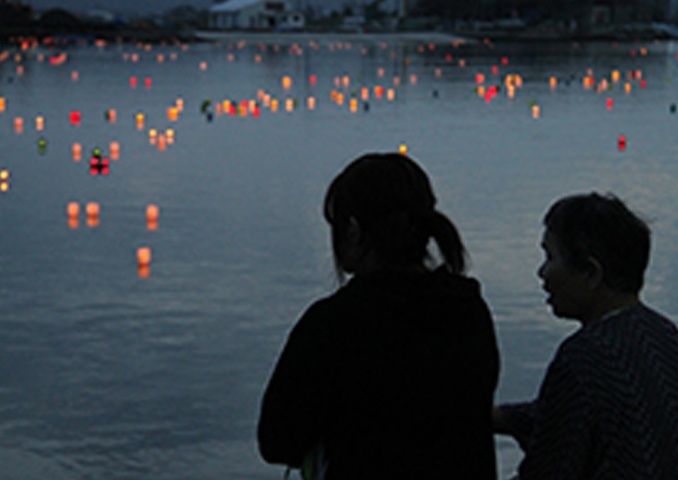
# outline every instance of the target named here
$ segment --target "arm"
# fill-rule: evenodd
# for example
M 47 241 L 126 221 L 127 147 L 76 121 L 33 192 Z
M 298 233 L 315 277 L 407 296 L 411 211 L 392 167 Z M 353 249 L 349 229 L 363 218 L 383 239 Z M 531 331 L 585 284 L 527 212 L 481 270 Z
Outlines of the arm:
M 258 427 L 258 442 L 261 455 L 267 462 L 285 464 L 296 468 L 300 467 L 305 455 L 318 443 L 323 370 L 322 349 L 308 324 L 309 310 L 295 327 L 290 335 L 276 366 L 263 397 Z
M 574 362 L 563 358 L 560 351 L 549 368 L 543 383 L 535 409 L 534 428 L 526 449 L 525 457 L 519 468 L 520 480 L 576 480 L 585 478 L 586 469 L 589 464 L 593 445 L 592 438 L 595 422 L 594 411 L 591 400 L 591 392 L 582 385 L 582 374 L 576 371 Z

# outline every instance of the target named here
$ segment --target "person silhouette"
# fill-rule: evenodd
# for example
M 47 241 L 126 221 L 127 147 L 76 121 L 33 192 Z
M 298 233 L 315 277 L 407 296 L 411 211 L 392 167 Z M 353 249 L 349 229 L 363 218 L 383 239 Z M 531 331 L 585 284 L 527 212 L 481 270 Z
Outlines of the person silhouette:
M 582 327 L 562 343 L 549 366 L 536 401 L 496 406 L 493 414 L 496 433 L 514 436 L 526 454 L 518 468 L 520 480 L 612 480 L 669 480 L 678 478 L 678 330 L 673 322 L 644 304 L 639 298 L 650 253 L 650 231 L 648 226 L 615 196 L 593 193 L 569 196 L 559 200 L 546 212 L 542 242 L 545 259 L 538 272 L 554 315 L 579 321 Z
M 324 216 L 329 224 L 340 288 L 334 293 L 311 304 L 292 329 L 263 396 L 257 434 L 260 453 L 265 461 L 297 468 L 314 464 L 316 478 L 336 480 L 436 478 L 497 479 L 492 426 L 492 405 L 498 377 L 499 357 L 491 314 L 481 294 L 479 281 L 465 275 L 467 256 L 460 235 L 452 222 L 435 208 L 436 200 L 426 173 L 412 158 L 396 153 L 368 153 L 353 161 L 329 184 L 324 203 Z M 427 247 L 432 238 L 441 254 L 437 261 Z

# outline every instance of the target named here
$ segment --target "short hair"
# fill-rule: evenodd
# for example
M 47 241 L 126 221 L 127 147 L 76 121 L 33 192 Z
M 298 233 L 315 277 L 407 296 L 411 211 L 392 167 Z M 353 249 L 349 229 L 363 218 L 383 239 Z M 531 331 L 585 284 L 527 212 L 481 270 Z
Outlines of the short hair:
M 351 217 L 355 218 L 369 237 L 376 254 L 385 267 L 395 267 L 422 262 L 429 257 L 427 247 L 430 237 L 435 240 L 449 269 L 455 273 L 464 273 L 466 265 L 466 251 L 456 228 L 450 219 L 435 209 L 436 200 L 427 174 L 414 160 L 398 153 L 368 153 L 352 161 L 331 183 L 327 191 L 324 204 L 324 216 L 332 228 L 333 245 L 338 274 L 341 276 L 338 245 L 345 234 Z
M 649 262 L 651 233 L 647 223 L 630 211 L 624 203 L 613 194 L 602 195 L 594 193 L 569 196 L 561 199 L 551 206 L 544 218 L 544 225 L 555 236 L 558 247 L 569 265 L 578 270 L 586 269 L 590 257 L 594 258 L 602 265 L 604 272 L 603 282 L 612 290 L 625 293 L 638 293 L 642 288 L 644 281 L 644 273 Z

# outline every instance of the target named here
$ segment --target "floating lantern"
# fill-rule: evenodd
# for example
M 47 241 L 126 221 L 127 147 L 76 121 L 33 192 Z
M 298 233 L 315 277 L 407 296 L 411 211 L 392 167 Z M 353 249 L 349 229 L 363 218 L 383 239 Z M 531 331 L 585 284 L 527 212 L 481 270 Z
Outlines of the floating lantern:
M 183 111 L 184 107 L 184 100 L 181 98 L 177 98 L 176 102 L 175 103 L 177 110 L 180 114 Z
M 166 136 L 163 134 L 159 134 L 157 138 L 157 142 L 158 150 L 161 151 L 165 151 L 166 149 L 167 143 Z
M 158 132 L 156 129 L 152 128 L 148 130 L 149 139 L 149 143 L 152 145 L 156 145 L 157 142 Z
M 80 207 L 78 203 L 76 202 L 69 202 L 67 206 L 67 215 L 69 218 L 78 217 L 80 212 Z
M 313 74 L 309 76 L 309 82 L 311 86 L 315 86 L 317 83 L 317 76 Z
M 482 84 L 485 82 L 485 78 L 484 74 L 480 73 L 476 73 L 475 79 L 477 84 Z
M 72 71 L 71 73 L 71 77 L 72 81 L 76 81 L 79 80 L 79 72 L 77 71 Z
M 285 90 L 287 90 L 291 88 L 292 84 L 292 79 L 288 76 L 284 76 L 282 80 L 282 85 Z
M 4 193 L 8 192 L 10 187 L 9 182 L 10 174 L 8 170 L 1 170 L 0 173 L 0 192 Z
M 626 148 L 627 140 L 625 136 L 624 135 L 620 135 L 618 138 L 618 148 L 620 151 L 624 151 Z
M 384 68 L 378 68 L 377 73 L 378 77 L 384 77 L 385 73 L 385 72 Z
M 502 65 L 507 65 L 509 62 L 508 58 L 504 56 L 504 57 L 501 58 L 501 61 Z
M 375 96 L 378 98 L 382 98 L 384 93 L 384 87 L 382 86 L 375 86 L 374 89 Z
M 119 142 L 115 141 L 114 141 L 112 142 L 111 142 L 109 147 L 112 161 L 113 160 L 118 160 L 119 158 L 120 150 L 120 146 Z
M 22 117 L 16 117 L 14 120 L 14 125 L 15 133 L 20 134 L 24 133 L 23 132 L 23 126 L 24 122 Z
M 630 83 L 628 82 L 626 82 L 624 87 L 625 91 L 627 94 L 631 92 L 632 87 Z
M 167 129 L 165 133 L 166 141 L 167 139 L 167 144 L 171 145 L 174 144 L 175 138 L 175 131 L 172 129 Z
M 44 137 L 40 137 L 40 139 L 38 141 L 38 150 L 41 155 L 43 155 L 46 153 L 47 147 L 47 141 Z
M 206 71 L 207 69 L 207 62 L 203 61 L 201 61 L 199 65 L 200 70 L 202 71 Z
M 105 116 L 108 122 L 109 121 L 111 123 L 115 123 L 117 120 L 117 113 L 115 109 L 110 109 L 106 111 L 106 115 Z
M 339 92 L 338 92 L 336 97 L 336 101 L 337 105 L 342 106 L 344 102 L 344 94 Z
M 537 105 L 533 105 L 532 108 L 532 116 L 535 120 L 536 119 L 540 118 L 540 107 Z
M 620 73 L 618 70 L 614 70 L 611 75 L 612 81 L 616 83 L 620 81 L 621 77 Z
M 645 88 L 647 87 L 647 81 L 644 79 L 642 79 L 640 83 L 640 87 L 644 89 Z
M 550 77 L 549 84 L 551 89 L 555 89 L 557 86 L 557 79 L 555 76 L 551 76 L 553 77 Z
M 356 98 L 352 98 L 350 101 L 350 110 L 352 113 L 356 113 L 358 110 L 358 101 Z
M 350 77 L 348 76 L 344 76 L 342 79 L 342 81 L 344 88 L 348 88 L 350 84 Z
M 292 112 L 294 109 L 294 100 L 290 98 L 289 97 L 286 101 L 286 111 L 288 112 Z
M 307 108 L 310 110 L 315 110 L 316 106 L 316 101 L 315 97 L 311 97 L 313 96 L 307 98 Z
M 479 85 L 477 89 L 478 96 L 482 98 L 483 96 L 484 98 L 486 90 L 485 87 L 483 85 Z
M 513 99 L 515 96 L 515 86 L 511 85 L 508 85 L 507 88 L 507 97 L 511 99 Z
M 137 87 L 138 83 L 138 81 L 136 77 L 132 76 L 129 81 L 130 87 L 135 88 Z
M 95 218 L 99 217 L 100 213 L 100 205 L 96 202 L 90 202 L 86 204 L 86 213 L 89 218 Z
M 175 107 L 169 107 L 167 111 L 168 120 L 176 122 L 178 119 L 178 108 L 174 106 Z
M 91 158 L 90 159 L 90 174 L 93 176 L 99 176 L 97 175 L 108 176 L 110 169 L 110 163 L 108 158 L 103 158 L 99 149 L 95 149 Z
M 4 112 L 6 109 L 6 100 L 4 97 L 0 97 L 0 112 Z
M 408 151 L 408 149 L 407 145 L 403 143 L 399 147 L 399 153 L 402 155 L 407 155 Z
M 159 63 L 163 63 L 165 58 L 163 54 L 158 54 L 156 58 L 158 64 Z
M 81 112 L 79 111 L 71 111 L 69 115 L 69 119 L 71 124 L 77 126 L 79 126 L 81 122 Z
M 271 102 L 271 111 L 274 113 L 278 111 L 279 107 L 279 101 L 276 99 L 272 99 Z
M 147 230 L 158 230 L 159 212 L 159 208 L 155 205 L 152 204 L 147 206 L 146 212 L 147 222 Z
M 72 147 L 73 160 L 75 161 L 79 161 L 81 160 L 82 148 L 81 144 L 77 143 L 74 143 Z
M 414 85 L 418 83 L 418 78 L 416 74 L 412 74 L 410 77 L 410 82 L 413 86 Z
M 135 118 L 136 120 L 137 129 L 141 131 L 144 127 L 144 114 L 142 113 L 138 113 Z
M 387 91 L 387 99 L 390 101 L 394 101 L 395 97 L 395 89 L 391 88 L 390 87 Z
M 150 78 L 145 78 L 144 83 L 144 84 L 147 89 L 152 87 L 152 79 Z
M 464 67 L 466 66 L 466 61 L 465 59 L 461 59 L 458 61 L 458 65 L 463 68 Z
M 606 100 L 606 107 L 608 110 L 612 110 L 613 106 L 613 99 L 610 97 L 609 96 Z
M 149 266 L 151 262 L 152 256 L 150 247 L 140 247 L 137 251 L 137 260 L 139 266 Z
M 36 117 L 36 130 L 39 131 L 43 131 L 44 129 L 44 117 L 40 116 Z

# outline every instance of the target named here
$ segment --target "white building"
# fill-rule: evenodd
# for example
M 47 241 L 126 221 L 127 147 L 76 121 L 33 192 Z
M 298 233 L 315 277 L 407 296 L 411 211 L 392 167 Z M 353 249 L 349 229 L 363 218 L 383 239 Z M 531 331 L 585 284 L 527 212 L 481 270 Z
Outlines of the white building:
M 215 29 L 236 29 L 259 30 L 283 30 L 300 29 L 305 26 L 305 19 L 303 14 L 292 9 L 290 0 L 230 0 L 211 6 L 209 14 L 209 27 Z

